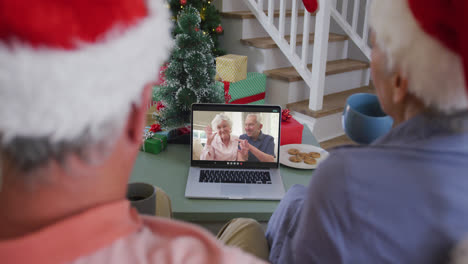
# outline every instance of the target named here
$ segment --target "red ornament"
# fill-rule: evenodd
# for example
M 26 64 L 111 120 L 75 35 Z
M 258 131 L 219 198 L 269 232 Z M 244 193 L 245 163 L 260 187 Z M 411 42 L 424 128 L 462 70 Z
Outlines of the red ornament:
M 160 101 L 158 101 L 156 107 L 157 110 L 159 111 L 164 108 L 165 108 L 165 105 Z
M 195 29 L 196 33 L 197 32 L 200 30 L 197 26 Z
M 220 26 L 216 27 L 216 32 L 219 34 L 223 32 L 223 29 L 221 25 L 218 25 Z
M 191 126 L 185 126 L 187 127 L 178 128 L 177 130 L 177 134 L 180 135 L 190 134 L 191 130 Z
M 164 86 L 166 84 L 165 75 L 165 71 L 168 67 L 168 63 L 165 63 L 164 65 L 160 67 L 158 79 L 155 84 L 156 85 L 160 86 Z
M 303 2 L 304 6 L 309 13 L 315 14 L 318 10 L 319 6 L 318 4 L 318 0 L 303 0 Z
M 292 116 L 290 113 L 290 110 L 289 109 L 285 109 L 283 110 L 282 111 L 282 121 L 285 122 L 289 120 Z
M 187 0 L 180 0 L 180 4 L 182 5 L 186 5 L 187 4 Z
M 151 124 L 150 132 L 151 132 L 155 133 L 161 131 L 161 127 L 160 124 L 153 124 L 152 126 Z

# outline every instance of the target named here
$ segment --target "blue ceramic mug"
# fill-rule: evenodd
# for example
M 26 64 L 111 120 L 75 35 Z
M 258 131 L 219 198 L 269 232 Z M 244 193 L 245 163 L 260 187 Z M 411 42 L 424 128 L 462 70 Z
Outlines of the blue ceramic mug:
M 347 136 L 352 140 L 360 144 L 369 144 L 392 129 L 393 119 L 384 113 L 376 95 L 365 93 L 357 93 L 359 94 L 354 94 L 348 97 L 343 114 L 343 128 Z

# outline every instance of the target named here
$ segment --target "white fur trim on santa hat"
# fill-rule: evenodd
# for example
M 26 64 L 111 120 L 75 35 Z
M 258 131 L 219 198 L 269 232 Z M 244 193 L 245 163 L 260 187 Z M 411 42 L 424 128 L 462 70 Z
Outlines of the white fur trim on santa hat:
M 79 49 L 71 51 L 46 48 L 34 48 L 18 41 L 13 48 L 2 43 L 0 48 L 0 132 L 4 145 L 16 136 L 31 137 L 47 137 L 53 142 L 74 140 L 87 131 L 92 140 L 98 141 L 109 135 L 102 127 L 107 123 L 114 123 L 115 127 L 122 127 L 132 104 L 139 104 L 144 85 L 156 79 L 160 65 L 168 58 L 172 44 L 172 39 L 170 34 L 171 22 L 168 8 L 163 4 L 163 0 L 149 0 L 149 15 L 123 31 L 117 26 L 104 38 L 96 44 L 82 44 Z
M 409 81 L 409 91 L 416 96 L 424 101 L 425 105 L 446 113 L 465 110 L 468 108 L 468 97 L 466 92 L 461 58 L 422 30 L 409 8 L 407 0 L 374 0 L 371 7 L 370 24 L 376 34 L 377 45 L 387 54 L 388 68 L 392 70 L 397 66 Z

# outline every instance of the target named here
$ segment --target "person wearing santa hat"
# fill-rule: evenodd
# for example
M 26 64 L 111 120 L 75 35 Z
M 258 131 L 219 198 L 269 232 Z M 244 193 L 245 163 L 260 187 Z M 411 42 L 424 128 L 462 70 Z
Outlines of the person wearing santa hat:
M 292 186 L 269 221 L 266 235 L 271 247 L 270 262 L 275 263 L 449 263 L 451 251 L 468 235 L 468 90 L 468 1 L 427 0 L 373 0 L 370 16 L 372 39 L 371 71 L 377 94 L 384 111 L 394 119 L 396 125 L 391 131 L 368 146 L 347 146 L 332 150 L 329 157 L 315 171 L 308 187 Z M 467 255 L 465 251 L 456 256 Z
M 155 79 L 160 66 L 168 56 L 172 45 L 170 11 L 161 0 L 0 0 L 0 251 L 0 263 L 247 263 L 265 263 L 237 248 L 222 245 L 225 240 L 227 244 L 240 246 L 261 257 L 267 258 L 268 250 L 262 229 L 255 220 L 237 219 L 223 229 L 218 241 L 200 227 L 163 218 L 140 216 L 125 198 L 129 179 L 142 139 L 146 109 L 152 89 L 146 85 Z M 165 198 L 162 190 L 157 190 L 157 208 L 164 208 L 164 204 L 158 204 Z M 167 177 L 153 172 L 158 177 Z M 250 240 L 242 240 L 246 235 Z

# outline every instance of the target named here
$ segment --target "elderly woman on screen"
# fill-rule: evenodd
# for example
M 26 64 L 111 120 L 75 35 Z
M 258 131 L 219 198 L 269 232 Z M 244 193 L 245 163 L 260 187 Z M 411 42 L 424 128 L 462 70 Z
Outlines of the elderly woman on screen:
M 238 150 L 238 137 L 231 135 L 232 129 L 232 122 L 228 116 L 222 113 L 216 115 L 212 121 L 211 126 L 207 126 L 205 130 L 207 137 L 207 142 L 201 154 L 200 159 L 203 160 L 211 160 L 234 161 L 243 161 L 240 154 Z

